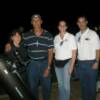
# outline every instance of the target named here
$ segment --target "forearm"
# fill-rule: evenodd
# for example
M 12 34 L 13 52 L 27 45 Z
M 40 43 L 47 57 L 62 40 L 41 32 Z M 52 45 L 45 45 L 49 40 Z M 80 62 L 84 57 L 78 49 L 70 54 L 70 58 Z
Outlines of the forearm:
M 74 67 L 76 59 L 77 51 L 78 50 L 73 50 L 72 53 L 72 58 L 71 63 L 71 67 Z
M 48 49 L 48 66 L 50 67 L 52 63 L 53 55 L 53 49 Z
M 100 55 L 100 50 L 96 50 L 96 60 L 99 65 Z
M 96 50 L 96 61 L 93 65 L 92 68 L 96 70 L 98 69 L 99 65 L 100 54 L 100 50 Z

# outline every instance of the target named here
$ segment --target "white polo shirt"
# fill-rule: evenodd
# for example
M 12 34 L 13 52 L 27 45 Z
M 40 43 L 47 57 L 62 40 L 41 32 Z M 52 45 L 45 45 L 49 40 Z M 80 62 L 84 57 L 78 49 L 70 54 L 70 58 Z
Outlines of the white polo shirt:
M 76 50 L 77 48 L 77 46 L 75 38 L 73 35 L 67 32 L 66 32 L 64 36 L 63 41 L 61 38 L 59 33 L 56 37 L 55 35 L 54 42 L 55 55 L 55 59 L 60 60 L 65 60 L 71 58 L 72 58 L 72 50 Z M 63 43 L 62 44 L 62 42 L 63 42 Z
M 83 33 L 79 32 L 76 34 L 76 38 L 78 46 L 78 59 L 81 60 L 92 60 L 96 59 L 96 50 L 99 50 L 100 48 L 100 41 L 99 37 L 96 32 L 88 28 L 87 28 L 85 32 Z

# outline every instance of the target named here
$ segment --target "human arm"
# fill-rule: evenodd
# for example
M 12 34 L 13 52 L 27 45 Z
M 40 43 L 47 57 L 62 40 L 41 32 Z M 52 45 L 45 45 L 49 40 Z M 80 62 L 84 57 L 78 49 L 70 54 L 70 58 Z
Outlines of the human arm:
M 94 60 L 96 60 L 92 67 L 93 69 L 97 70 L 99 66 L 100 54 L 100 40 L 98 35 L 96 33 L 94 37 L 93 36 L 93 41 L 94 45 L 93 45 L 95 49 L 96 57 L 96 59 Z
M 50 72 L 53 58 L 53 38 L 51 36 L 50 39 L 48 41 L 48 66 L 46 68 L 44 72 L 44 76 L 47 77 L 48 77 L 48 76 Z
M 69 74 L 72 74 L 74 67 L 77 55 L 77 50 L 72 50 L 72 56 L 71 63 L 69 69 Z
M 70 42 L 72 53 L 72 57 L 69 69 L 69 74 L 72 74 L 75 64 L 75 63 L 77 56 L 77 45 L 76 40 L 74 36 L 72 36 L 71 43 Z

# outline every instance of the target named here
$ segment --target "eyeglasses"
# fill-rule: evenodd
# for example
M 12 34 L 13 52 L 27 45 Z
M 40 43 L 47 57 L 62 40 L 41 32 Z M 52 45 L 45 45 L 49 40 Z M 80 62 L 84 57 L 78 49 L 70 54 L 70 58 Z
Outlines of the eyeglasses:
M 60 44 L 60 46 L 62 46 L 64 42 L 65 41 L 61 41 Z
M 80 36 L 78 39 L 78 42 L 80 42 L 81 38 Z

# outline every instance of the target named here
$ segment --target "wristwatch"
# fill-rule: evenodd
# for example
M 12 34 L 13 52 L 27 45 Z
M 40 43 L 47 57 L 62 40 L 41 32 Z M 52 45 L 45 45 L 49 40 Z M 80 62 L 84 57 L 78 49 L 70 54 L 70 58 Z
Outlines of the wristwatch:
M 49 71 L 51 69 L 49 65 L 48 68 Z

